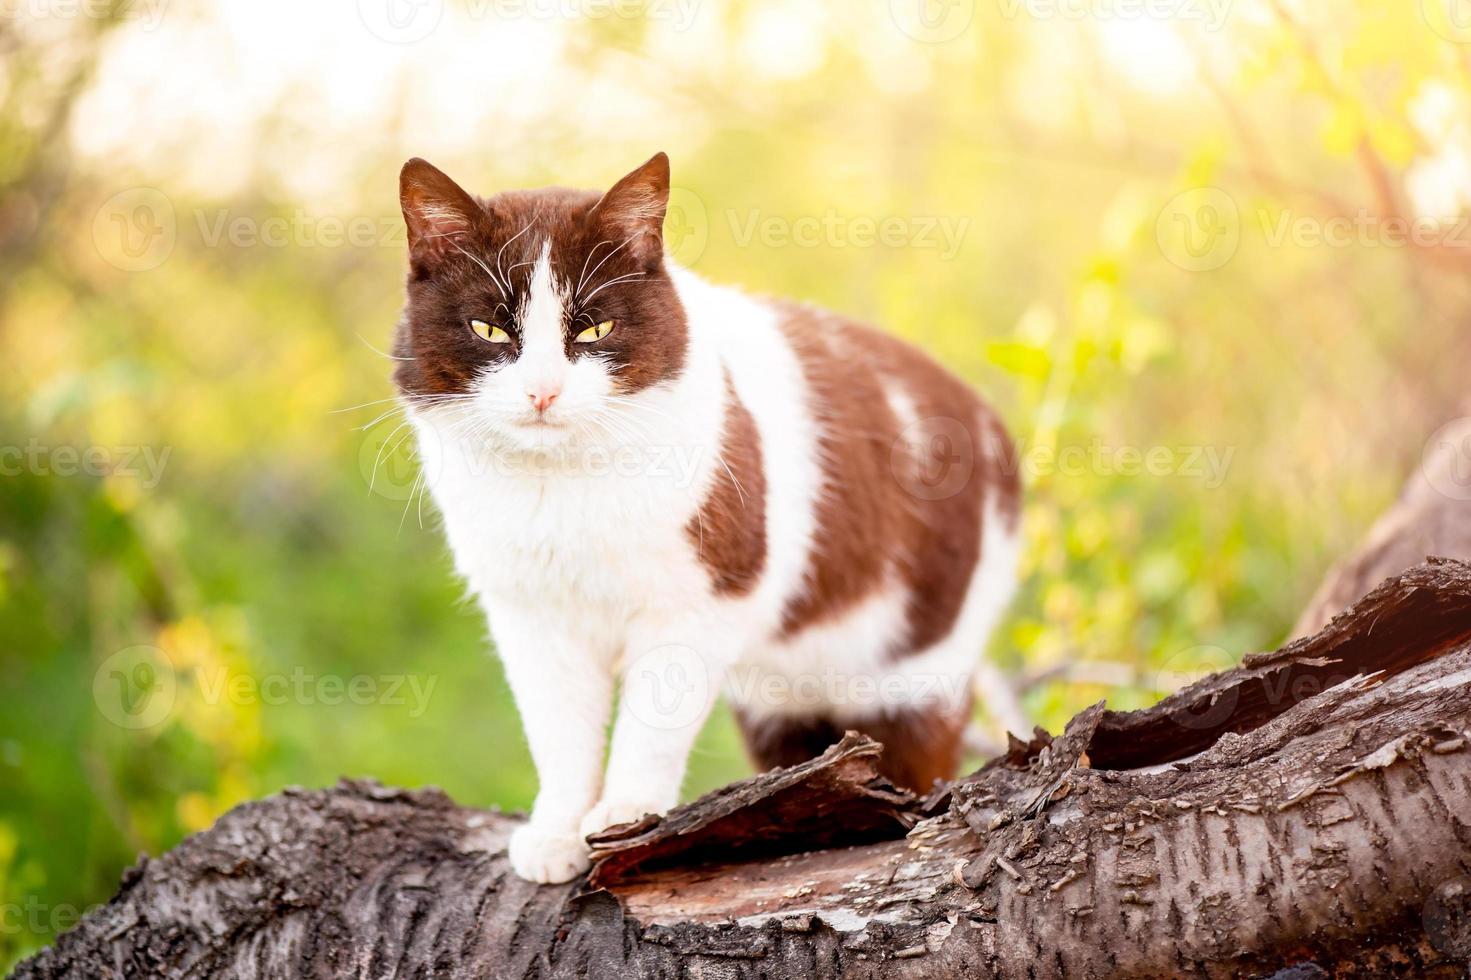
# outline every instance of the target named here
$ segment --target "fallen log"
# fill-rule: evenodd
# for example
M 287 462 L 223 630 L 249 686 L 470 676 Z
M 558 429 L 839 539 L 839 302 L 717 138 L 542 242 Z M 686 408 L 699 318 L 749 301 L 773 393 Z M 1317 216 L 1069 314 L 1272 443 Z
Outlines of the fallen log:
M 1471 944 L 1471 564 L 1435 559 L 1390 579 L 1312 636 L 1203 680 L 1144 711 L 1114 713 L 1099 704 L 1077 716 L 1056 739 L 1040 731 L 979 771 L 920 799 L 876 775 L 877 744 L 852 734 L 815 761 L 741 781 L 668 814 L 600 835 L 591 881 L 536 887 L 512 875 L 503 848 L 517 817 L 459 806 L 436 790 L 402 791 L 358 781 L 319 791 L 294 790 L 236 809 L 174 850 L 129 870 L 115 898 L 18 970 L 21 980 L 60 977 L 1010 977 L 1466 976 Z

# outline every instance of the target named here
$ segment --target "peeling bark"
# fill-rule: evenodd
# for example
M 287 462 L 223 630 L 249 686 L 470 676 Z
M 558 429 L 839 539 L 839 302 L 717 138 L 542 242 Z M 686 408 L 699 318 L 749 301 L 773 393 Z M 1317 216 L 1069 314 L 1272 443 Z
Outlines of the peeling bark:
M 129 871 L 115 899 L 18 970 L 17 977 L 718 977 L 1465 977 L 1471 948 L 1471 565 L 1439 559 L 1391 579 L 1315 635 L 1194 685 L 1149 709 L 1121 714 L 1090 707 L 1054 739 L 1042 731 L 974 774 L 919 800 L 878 777 L 876 744 L 851 735 L 814 762 L 744 780 L 666 815 L 599 836 L 593 883 L 537 888 L 513 877 L 503 851 L 516 817 L 457 806 L 436 790 L 408 792 L 352 781 L 326 791 L 293 791 L 236 809 L 174 850 Z

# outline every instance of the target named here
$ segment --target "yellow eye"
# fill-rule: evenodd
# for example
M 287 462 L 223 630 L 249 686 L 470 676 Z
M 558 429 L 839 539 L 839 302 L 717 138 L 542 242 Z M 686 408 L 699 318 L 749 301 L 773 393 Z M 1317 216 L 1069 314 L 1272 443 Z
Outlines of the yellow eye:
M 576 335 L 575 342 L 584 344 L 592 343 L 602 339 L 608 335 L 614 329 L 614 321 L 608 320 L 586 329 Z
M 484 321 L 476 319 L 470 321 L 471 328 L 481 339 L 494 344 L 502 344 L 509 343 L 511 339 L 509 334 L 501 327 L 492 325 Z

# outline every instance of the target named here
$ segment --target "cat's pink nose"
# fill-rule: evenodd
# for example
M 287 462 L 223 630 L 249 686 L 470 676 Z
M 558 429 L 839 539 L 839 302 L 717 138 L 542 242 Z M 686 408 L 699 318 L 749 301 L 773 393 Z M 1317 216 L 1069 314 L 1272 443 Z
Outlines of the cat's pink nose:
M 544 387 L 528 391 L 528 397 L 537 412 L 544 413 L 555 401 L 560 393 L 560 388 Z

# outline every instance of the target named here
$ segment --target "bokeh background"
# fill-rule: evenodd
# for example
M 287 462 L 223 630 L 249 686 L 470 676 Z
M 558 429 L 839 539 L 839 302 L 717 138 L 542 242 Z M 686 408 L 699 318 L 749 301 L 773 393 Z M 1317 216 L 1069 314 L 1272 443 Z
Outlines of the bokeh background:
M 989 654 L 1014 677 L 1035 720 L 1053 729 L 1098 697 L 1129 708 L 1282 639 L 1321 574 L 1385 505 L 1465 391 L 1471 359 L 1471 6 L 1455 0 L 576 0 L 2 0 L 0 51 L 0 970 L 106 899 L 139 853 L 158 853 L 247 798 L 358 774 L 409 786 L 439 784 L 464 803 L 525 808 L 534 791 L 532 767 L 480 617 L 457 583 L 391 407 L 386 350 L 400 304 L 404 259 L 395 177 L 405 157 L 422 154 L 479 193 L 551 183 L 603 187 L 661 148 L 675 161 L 668 247 L 706 277 L 816 302 L 880 324 L 928 349 L 989 394 L 1017 435 L 1027 488 L 1025 586 Z M 690 795 L 747 772 L 728 716 L 714 717 L 691 764 Z

